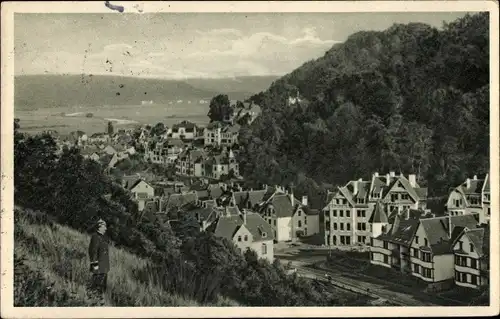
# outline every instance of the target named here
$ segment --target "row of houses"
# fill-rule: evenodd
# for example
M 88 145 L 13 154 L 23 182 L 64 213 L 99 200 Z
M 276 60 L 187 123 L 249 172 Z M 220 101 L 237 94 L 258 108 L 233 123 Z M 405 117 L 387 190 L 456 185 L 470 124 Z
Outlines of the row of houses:
M 393 224 L 381 223 L 382 233 L 371 239 L 370 260 L 372 264 L 395 269 L 417 278 L 428 284 L 429 289 L 439 290 L 447 288 L 454 284 L 458 286 L 470 288 L 478 288 L 489 284 L 489 224 L 479 222 L 479 213 L 437 217 L 425 217 L 422 211 L 408 209 L 397 215 Z
M 183 150 L 175 161 L 176 174 L 180 175 L 198 177 L 204 177 L 216 180 L 220 180 L 223 176 L 240 178 L 239 165 L 233 150 L 229 149 L 222 150 L 221 152 L 215 151 L 206 151 L 200 148 L 191 148 L 189 149 Z
M 324 242 L 326 246 L 361 245 L 367 245 L 371 237 L 376 237 L 381 234 L 380 224 L 388 222 L 392 224 L 398 214 L 409 209 L 419 210 L 430 213 L 427 207 L 427 198 L 428 190 L 424 187 L 420 187 L 414 174 L 406 176 L 391 172 L 385 175 L 374 173 L 369 181 L 360 180 L 349 181 L 346 185 L 328 193 L 326 206 L 322 210 L 323 215 L 321 227 L 324 234 Z M 487 173 L 484 178 L 480 179 L 476 176 L 467 179 L 460 185 L 451 190 L 446 203 L 446 214 L 450 216 L 458 216 L 470 214 L 478 214 L 480 223 L 487 223 L 490 218 L 490 187 L 489 177 Z

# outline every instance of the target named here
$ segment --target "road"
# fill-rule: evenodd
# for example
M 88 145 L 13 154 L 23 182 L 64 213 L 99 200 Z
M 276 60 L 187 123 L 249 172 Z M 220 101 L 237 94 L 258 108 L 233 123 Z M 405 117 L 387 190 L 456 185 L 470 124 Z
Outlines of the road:
M 297 269 L 299 275 L 313 279 L 325 280 L 325 273 L 332 277 L 331 284 L 357 293 L 364 294 L 382 301 L 386 300 L 397 305 L 406 306 L 434 306 L 437 304 L 426 303 L 416 299 L 412 295 L 387 289 L 384 285 L 370 282 L 366 282 L 361 279 L 357 279 L 343 276 L 343 271 L 331 269 L 327 270 L 323 270 L 311 268 L 311 265 L 316 262 L 325 260 L 325 256 L 308 256 L 303 260 L 296 258 L 299 256 L 276 255 L 280 259 L 284 265 L 291 261 L 292 267 Z

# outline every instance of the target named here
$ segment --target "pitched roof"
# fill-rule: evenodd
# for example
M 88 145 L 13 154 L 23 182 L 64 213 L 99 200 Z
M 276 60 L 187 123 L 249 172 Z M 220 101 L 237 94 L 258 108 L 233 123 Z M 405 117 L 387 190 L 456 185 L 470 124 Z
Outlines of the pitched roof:
M 482 179 L 469 179 L 470 183 L 470 187 L 467 187 L 467 181 L 466 181 L 459 186 L 460 190 L 465 194 L 468 195 L 477 195 L 481 194 L 483 185 L 484 185 L 484 180 Z
M 386 240 L 395 243 L 405 245 L 410 245 L 413 238 L 418 228 L 419 224 L 419 219 L 402 219 L 398 225 L 394 225 L 391 227 L 398 227 L 395 229 L 391 229 L 390 233 L 379 235 L 378 239 Z
M 179 207 L 185 205 L 189 203 L 193 203 L 197 201 L 197 195 L 194 191 L 189 193 L 181 194 L 177 193 L 175 194 L 171 194 L 168 199 L 167 205 L 170 207 L 174 207 L 175 206 Z
M 215 199 L 220 197 L 224 192 L 222 188 L 217 184 L 212 184 L 208 186 L 208 191 L 211 198 Z
M 294 211 L 294 207 L 292 207 L 290 199 L 288 195 L 284 194 L 276 194 L 272 199 L 270 202 L 274 208 L 276 216 L 279 218 L 282 217 L 290 217 L 293 215 Z
M 136 185 L 139 180 L 141 180 L 140 176 L 138 175 L 127 175 L 122 177 L 122 182 L 125 188 L 129 190 Z
M 377 201 L 374 208 L 371 216 L 369 220 L 369 223 L 388 223 L 388 220 L 387 215 L 384 210 L 381 201 Z
M 184 146 L 184 142 L 182 140 L 178 139 L 168 139 L 166 143 L 168 145 L 166 146 L 170 146 L 183 147 Z
M 246 223 L 243 222 L 243 215 L 219 216 L 217 220 L 208 230 L 213 231 L 216 236 L 225 238 L 232 240 L 235 234 L 240 227 L 244 225 L 252 235 L 254 242 L 265 240 L 274 240 L 274 235 L 271 226 L 258 214 L 251 212 L 246 212 Z M 265 237 L 262 236 L 266 233 Z
M 478 222 L 476 214 L 465 214 L 467 215 L 449 216 L 421 219 L 420 222 L 425 231 L 429 243 L 428 243 L 434 255 L 439 255 L 449 253 L 451 253 L 451 245 L 456 236 L 458 236 L 463 227 L 471 228 L 475 228 Z M 452 228 L 451 236 L 450 237 L 449 230 L 450 224 Z M 462 227 L 456 229 L 456 227 Z
M 175 130 L 180 129 L 178 128 L 183 127 L 187 129 L 193 129 L 197 126 L 195 124 L 189 121 L 183 121 L 179 123 L 173 125 L 172 129 Z

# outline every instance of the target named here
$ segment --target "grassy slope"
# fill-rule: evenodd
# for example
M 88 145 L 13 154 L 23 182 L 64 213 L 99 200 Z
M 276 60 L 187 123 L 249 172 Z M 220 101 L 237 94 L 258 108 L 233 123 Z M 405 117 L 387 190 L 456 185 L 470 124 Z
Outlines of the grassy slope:
M 16 225 L 18 229 L 15 240 L 15 253 L 16 259 L 23 259 L 22 265 L 16 262 L 15 270 L 19 280 L 15 280 L 15 306 L 94 306 L 96 301 L 87 298 L 85 288 L 89 278 L 87 250 L 90 237 L 67 227 L 55 224 L 53 228 L 47 225 L 34 224 L 21 217 Z M 140 258 L 121 249 L 111 247 L 110 254 L 112 269 L 108 278 L 108 290 L 105 296 L 105 306 L 232 306 L 236 305 L 232 300 L 221 299 L 215 305 L 201 305 L 196 302 L 177 295 L 170 294 L 151 284 L 146 285 L 139 282 L 133 274 L 146 267 L 148 261 Z

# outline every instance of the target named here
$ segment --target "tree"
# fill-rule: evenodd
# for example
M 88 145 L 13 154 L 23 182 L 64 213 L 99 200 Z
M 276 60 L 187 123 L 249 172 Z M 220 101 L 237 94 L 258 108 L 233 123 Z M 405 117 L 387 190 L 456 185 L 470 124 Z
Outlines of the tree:
M 226 120 L 232 115 L 233 109 L 231 108 L 230 101 L 228 95 L 219 94 L 213 98 L 210 103 L 209 108 L 208 116 L 211 122 L 222 121 Z
M 151 129 L 151 135 L 154 136 L 159 136 L 165 133 L 166 131 L 166 129 L 164 123 L 160 122 L 159 122 Z

